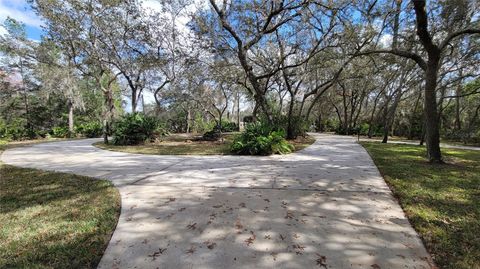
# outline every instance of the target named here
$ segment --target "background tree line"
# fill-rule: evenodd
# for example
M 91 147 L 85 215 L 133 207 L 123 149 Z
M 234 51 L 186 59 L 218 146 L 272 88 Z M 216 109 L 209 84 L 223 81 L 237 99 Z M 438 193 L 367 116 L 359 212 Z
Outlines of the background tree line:
M 249 1 L 158 1 L 160 8 L 149 9 L 139 0 L 97 0 L 91 1 L 69 0 L 31 0 L 33 8 L 45 22 L 44 36 L 38 43 L 27 39 L 21 23 L 11 19 L 4 22 L 9 34 L 1 37 L 2 64 L 1 135 L 15 138 L 42 136 L 59 131 L 72 134 L 88 127 L 101 128 L 105 141 L 115 119 L 127 111 L 144 113 L 157 118 L 165 129 L 176 132 L 204 132 L 216 127 L 238 125 L 245 117 L 283 128 L 289 140 L 310 130 L 383 137 L 385 143 L 392 134 L 426 142 L 429 161 L 441 162 L 440 137 L 474 144 L 480 141 L 479 19 L 478 2 L 471 0 L 433 1 L 384 0 L 340 1 L 315 0 Z

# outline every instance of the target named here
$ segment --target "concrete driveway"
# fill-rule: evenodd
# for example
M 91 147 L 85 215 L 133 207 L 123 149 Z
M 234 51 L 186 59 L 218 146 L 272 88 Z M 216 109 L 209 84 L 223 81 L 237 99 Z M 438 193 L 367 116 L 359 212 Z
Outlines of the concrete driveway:
M 161 156 L 121 153 L 102 150 L 92 146 L 94 139 L 49 143 L 7 150 L 2 156 L 2 161 L 12 165 L 58 171 L 109 179 L 119 188 L 122 199 L 122 211 L 117 227 L 98 268 L 374 268 L 433 268 L 428 254 L 367 153 L 352 137 L 313 134 L 317 140 L 313 145 L 299 152 L 283 156 L 259 157 L 237 156 Z

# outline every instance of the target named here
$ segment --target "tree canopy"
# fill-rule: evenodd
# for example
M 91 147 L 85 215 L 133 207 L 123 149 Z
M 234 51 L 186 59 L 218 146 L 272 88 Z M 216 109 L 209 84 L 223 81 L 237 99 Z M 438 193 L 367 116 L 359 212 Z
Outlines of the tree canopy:
M 67 128 L 72 135 L 79 125 L 94 122 L 96 126 L 102 125 L 105 141 L 116 118 L 126 112 L 140 112 L 156 117 L 171 132 L 203 132 L 229 121 L 237 123 L 251 119 L 283 127 L 288 140 L 309 131 L 333 131 L 340 134 L 359 134 L 369 136 L 382 136 L 385 143 L 392 134 L 426 142 L 429 161 L 442 162 L 440 139 L 458 140 L 467 143 L 480 143 L 480 81 L 479 76 L 480 16 L 478 2 L 473 0 L 432 1 L 412 0 L 344 0 L 340 1 L 314 0 L 197 1 L 191 0 L 157 1 L 155 5 L 147 5 L 151 1 L 129 0 L 30 0 L 31 6 L 45 23 L 41 41 L 28 40 L 23 23 L 9 17 L 3 24 L 8 33 L 0 37 L 2 96 L 0 103 L 0 136 L 17 139 L 51 134 L 55 128 Z

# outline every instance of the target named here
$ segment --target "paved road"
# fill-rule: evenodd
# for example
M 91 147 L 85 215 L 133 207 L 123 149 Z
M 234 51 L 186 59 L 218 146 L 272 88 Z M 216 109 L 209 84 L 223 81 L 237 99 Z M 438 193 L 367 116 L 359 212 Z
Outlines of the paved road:
M 105 151 L 91 146 L 95 139 L 48 143 L 8 150 L 2 156 L 3 162 L 13 165 L 59 171 L 109 179 L 119 188 L 122 198 L 122 210 L 117 228 L 98 268 L 397 268 L 431 268 L 429 256 L 365 150 L 350 137 L 314 134 L 317 140 L 312 146 L 291 155 L 266 157 L 228 156 L 164 156 L 142 155 Z

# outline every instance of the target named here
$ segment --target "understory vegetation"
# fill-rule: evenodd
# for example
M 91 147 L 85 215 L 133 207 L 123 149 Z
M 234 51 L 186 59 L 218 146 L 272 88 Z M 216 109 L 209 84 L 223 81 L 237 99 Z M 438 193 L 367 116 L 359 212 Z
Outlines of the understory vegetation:
M 428 163 L 422 158 L 426 153 L 425 147 L 394 144 L 390 145 L 372 142 L 362 142 L 363 146 L 367 149 L 384 178 L 399 201 L 412 225 L 422 238 L 426 247 L 439 267 L 451 269 L 480 269 L 480 198 L 480 151 L 453 149 L 443 149 L 447 165 L 433 165 Z
M 49 172 L 32 169 L 18 168 L 0 163 L 0 268 L 95 268 L 100 260 L 116 225 L 120 212 L 120 196 L 116 188 L 109 182 L 70 174 Z M 4 143 L 0 148 L 0 153 L 4 149 L 20 145 L 8 145 Z
M 271 152 L 287 152 L 292 150 L 280 137 L 291 140 L 305 135 L 306 131 L 326 131 L 349 135 L 381 136 L 386 143 L 392 135 L 421 141 L 428 145 L 426 157 L 433 163 L 442 163 L 442 155 L 439 145 L 441 139 L 468 144 L 478 144 L 480 140 L 480 92 L 479 65 L 480 31 L 477 0 L 445 1 L 378 1 L 374 0 L 360 1 L 235 1 L 222 4 L 218 0 L 200 1 L 188 0 L 160 1 L 153 9 L 145 1 L 135 0 L 116 1 L 31 0 L 22 7 L 37 15 L 45 26 L 40 33 L 41 37 L 31 38 L 26 24 L 10 17 L 3 22 L 0 37 L 0 139 L 11 140 L 56 137 L 103 137 L 106 142 L 111 135 L 116 145 L 139 144 L 157 139 L 160 133 L 202 133 L 205 140 L 216 141 L 226 132 L 238 131 L 241 126 L 257 121 L 276 127 L 275 132 L 259 134 L 254 138 L 246 133 L 236 140 L 232 150 L 242 154 L 267 154 Z
M 294 145 L 288 143 L 286 139 L 287 135 L 281 124 L 272 125 L 261 121 L 251 123 L 247 123 L 244 131 L 234 137 L 230 144 L 230 135 L 227 140 L 223 132 L 237 129 L 235 123 L 223 122 L 223 125 L 215 125 L 212 130 L 206 132 L 200 137 L 194 138 L 195 142 L 204 141 L 216 142 L 221 140 L 221 143 L 210 143 L 211 146 L 220 147 L 217 149 L 208 149 L 205 153 L 214 153 L 225 154 L 225 147 L 228 141 L 230 153 L 245 155 L 259 155 L 286 154 L 291 152 L 295 149 Z M 113 125 L 113 144 L 118 146 L 141 145 L 146 144 L 151 145 L 156 141 L 162 141 L 168 134 L 165 127 L 154 117 L 148 116 L 141 113 L 127 114 L 116 120 Z M 296 133 L 295 138 L 301 133 L 304 138 L 306 135 L 305 130 L 299 126 L 291 130 Z M 179 152 L 183 150 L 175 149 L 171 149 L 172 153 Z M 192 148 L 196 153 L 196 150 Z
M 241 134 L 238 132 L 231 132 L 229 133 L 223 133 L 221 139 L 212 141 L 203 139 L 202 135 L 194 134 L 170 134 L 157 139 L 153 142 L 148 142 L 136 145 L 123 145 L 105 144 L 101 142 L 93 144 L 97 147 L 107 150 L 141 154 L 166 155 L 229 155 L 234 154 L 231 150 L 233 141 Z M 287 140 L 287 142 L 293 146 L 296 151 L 304 149 L 316 141 L 312 136 L 307 136 L 303 137 L 298 137 L 293 140 Z
M 162 127 L 159 122 L 155 117 L 151 117 L 140 113 L 134 113 L 132 114 L 127 114 L 122 117 L 114 122 L 113 129 L 113 144 L 118 145 L 135 145 L 143 143 L 148 141 L 151 142 L 157 138 L 166 134 L 166 131 Z
M 231 146 L 231 150 L 233 153 L 247 155 L 259 155 L 282 154 L 286 154 L 291 152 L 295 149 L 294 146 L 288 143 L 285 138 L 286 137 L 284 129 L 278 129 L 270 125 L 260 122 L 255 122 L 257 123 L 248 124 L 244 132 L 243 132 L 235 138 Z

